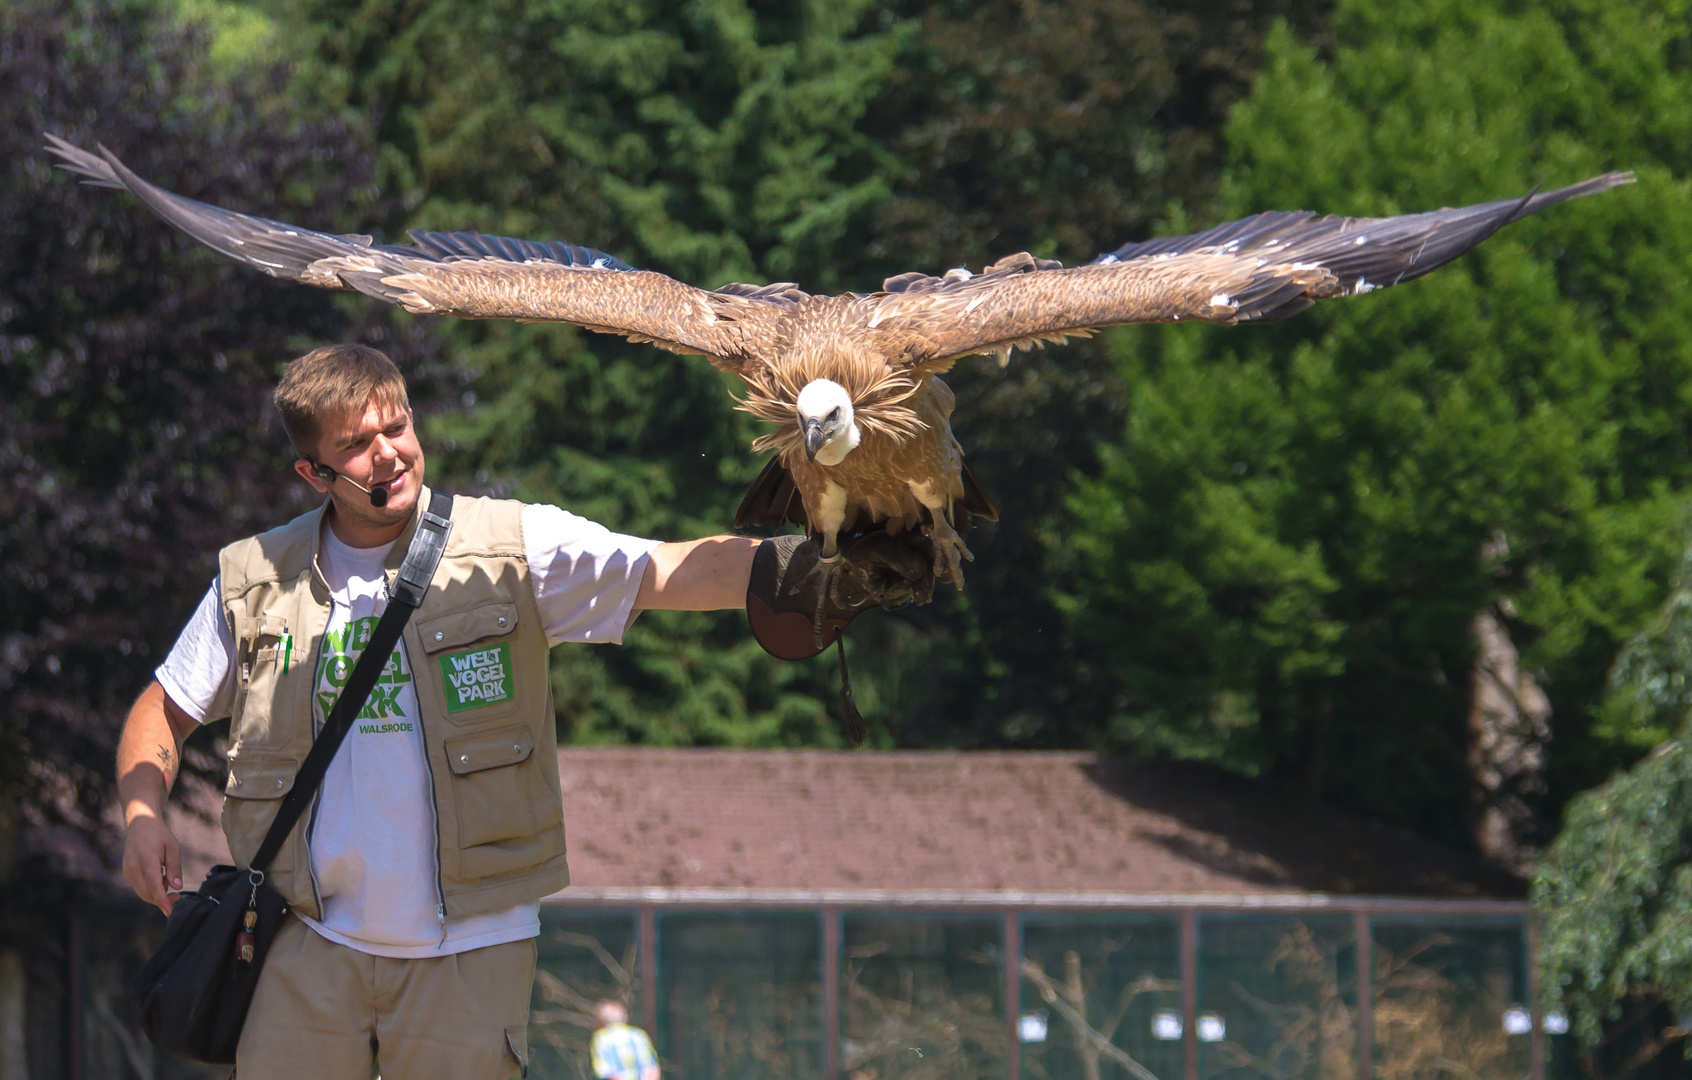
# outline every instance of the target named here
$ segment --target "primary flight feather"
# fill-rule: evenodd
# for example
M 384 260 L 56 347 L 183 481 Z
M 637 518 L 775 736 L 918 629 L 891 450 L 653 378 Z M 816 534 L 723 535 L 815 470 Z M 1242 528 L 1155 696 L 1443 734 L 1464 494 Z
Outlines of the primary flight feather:
M 1309 212 L 1266 212 L 1196 234 L 1127 244 L 1078 268 L 1018 253 L 975 274 L 958 268 L 938 277 L 912 273 L 888 279 L 877 293 L 810 296 L 789 283 L 702 290 L 589 248 L 456 232 L 411 232 L 411 245 L 376 244 L 369 236 L 328 234 L 223 209 L 167 192 L 137 177 L 102 146 L 96 155 L 50 135 L 48 150 L 93 185 L 128 189 L 165 220 L 210 248 L 270 274 L 322 287 L 356 290 L 420 314 L 563 322 L 706 358 L 748 387 L 740 407 L 775 426 L 753 446 L 777 451 L 739 509 L 736 527 L 799 523 L 834 557 L 839 537 L 861 531 L 919 529 L 933 541 L 935 577 L 962 587 L 961 562 L 971 557 L 960 535 L 970 514 L 996 517 L 949 427 L 955 398 L 940 377 L 961 355 L 999 354 L 1122 324 L 1191 321 L 1231 324 L 1287 318 L 1321 300 L 1365 293 L 1416 278 L 1462 255 L 1503 226 L 1555 204 L 1632 182 L 1632 173 L 1613 172 L 1557 190 L 1463 207 L 1379 219 L 1318 216 Z

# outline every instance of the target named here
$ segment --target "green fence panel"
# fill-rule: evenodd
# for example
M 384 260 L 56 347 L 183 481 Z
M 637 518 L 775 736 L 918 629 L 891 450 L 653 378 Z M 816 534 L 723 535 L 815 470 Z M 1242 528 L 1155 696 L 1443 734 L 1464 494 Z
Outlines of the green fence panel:
M 1350 917 L 1269 916 L 1202 916 L 1198 921 L 1198 1006 L 1197 1031 L 1200 1076 L 1205 1079 L 1252 1080 L 1267 1076 L 1282 1080 L 1355 1080 L 1357 1074 L 1358 1029 L 1356 1007 L 1355 933 Z
M 592 1013 L 599 1000 L 618 1000 L 626 1006 L 633 1022 L 642 1024 L 635 918 L 632 912 L 581 912 L 543 908 L 529 1030 L 532 1059 L 529 1075 L 533 1080 L 594 1080 L 589 1060 L 589 1044 L 596 1022 Z
M 1484 1080 L 1515 1080 L 1528 1074 L 1531 1020 L 1526 982 L 1525 944 L 1521 920 L 1450 921 L 1378 916 L 1372 920 L 1374 975 L 1374 1059 L 1377 1076 L 1416 1078 L 1441 1074 Z
M 823 1076 L 821 921 L 816 911 L 789 914 L 663 914 L 658 917 L 659 989 L 659 1030 L 667 1078 L 674 1080 L 814 1080 Z
M 1002 922 L 995 917 L 895 916 L 848 914 L 843 920 L 841 1063 L 845 1073 L 883 1080 L 1004 1080 L 1007 1063 L 1007 1031 L 1003 1007 Z
M 1170 916 L 1060 915 L 1027 915 L 1022 921 L 1023 948 L 1020 1037 L 1022 1075 L 1029 1080 L 1117 1080 L 1134 1076 L 1123 1055 L 1162 1080 L 1182 1080 L 1184 1063 L 1180 1021 L 1181 999 L 1178 919 Z

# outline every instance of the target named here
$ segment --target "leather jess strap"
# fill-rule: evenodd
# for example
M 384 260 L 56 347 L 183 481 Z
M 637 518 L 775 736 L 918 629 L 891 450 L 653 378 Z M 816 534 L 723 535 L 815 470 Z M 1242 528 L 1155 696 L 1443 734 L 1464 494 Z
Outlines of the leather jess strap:
M 386 607 L 312 747 L 308 753 L 249 867 L 261 873 L 269 865 L 312 799 L 342 741 L 365 704 L 413 612 L 421 605 L 442 555 L 451 527 L 453 495 L 433 490 L 428 508 L 423 512 L 395 580 Z

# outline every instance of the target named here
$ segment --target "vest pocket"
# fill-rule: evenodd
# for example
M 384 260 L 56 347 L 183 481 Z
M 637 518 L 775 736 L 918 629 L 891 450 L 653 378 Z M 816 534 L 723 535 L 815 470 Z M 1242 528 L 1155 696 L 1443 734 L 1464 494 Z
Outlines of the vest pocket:
M 223 809 L 223 825 L 235 860 L 244 863 L 255 854 L 280 806 L 279 800 L 292 789 L 299 762 L 292 758 L 252 757 L 240 756 L 229 759 L 230 773 L 225 785 L 225 801 Z M 282 874 L 293 870 L 292 844 L 284 844 L 267 872 Z
M 291 684 L 299 681 L 298 645 L 288 636 L 288 621 L 282 617 L 267 614 L 257 617 L 238 619 L 236 625 L 236 698 L 234 703 L 232 733 L 236 740 L 279 748 L 280 739 L 275 727 L 288 712 L 293 696 Z M 233 793 L 249 797 L 244 789 Z
M 529 726 L 520 724 L 445 740 L 444 746 L 454 779 L 452 784 L 460 849 L 528 837 L 537 830 L 533 810 L 538 795 L 533 757 L 535 741 Z
M 282 640 L 287 631 L 287 621 L 279 616 L 267 614 L 258 617 L 240 619 L 237 626 L 237 639 L 236 654 L 239 680 L 243 684 L 250 682 L 256 669 L 262 666 L 275 664 L 280 656 Z
M 420 621 L 417 626 L 426 652 L 433 653 L 472 643 L 483 639 L 510 635 L 518 626 L 518 608 L 514 602 L 502 598 L 482 602 L 473 606 Z
M 494 599 L 419 621 L 418 632 L 426 653 L 430 679 L 438 672 L 448 721 L 460 727 L 507 719 L 516 709 L 520 680 L 513 661 L 522 651 L 513 649 L 513 635 L 519 625 L 518 605 L 506 599 Z

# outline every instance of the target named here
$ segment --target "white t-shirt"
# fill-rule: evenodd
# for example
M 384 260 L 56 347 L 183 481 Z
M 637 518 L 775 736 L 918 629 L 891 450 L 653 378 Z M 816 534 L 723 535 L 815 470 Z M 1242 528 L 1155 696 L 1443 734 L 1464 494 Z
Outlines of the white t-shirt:
M 326 774 L 311 833 L 312 868 L 323 903 L 322 920 L 301 917 L 324 937 L 370 954 L 400 958 L 435 956 L 534 937 L 539 933 L 538 903 L 523 904 L 507 911 L 439 920 L 437 913 L 434 812 L 411 665 L 402 639 Z M 648 558 L 656 542 L 615 533 L 551 505 L 525 505 L 521 520 L 530 578 L 548 642 L 621 642 Z M 313 715 L 322 721 L 385 607 L 384 563 L 392 545 L 360 550 L 342 543 L 325 524 L 321 539 L 321 565 L 334 602 L 321 653 Z M 215 580 L 156 675 L 164 691 L 200 723 L 230 715 L 235 697 L 235 642 L 221 609 L 220 582 Z

